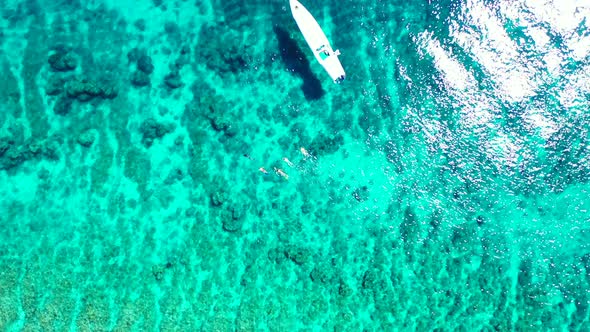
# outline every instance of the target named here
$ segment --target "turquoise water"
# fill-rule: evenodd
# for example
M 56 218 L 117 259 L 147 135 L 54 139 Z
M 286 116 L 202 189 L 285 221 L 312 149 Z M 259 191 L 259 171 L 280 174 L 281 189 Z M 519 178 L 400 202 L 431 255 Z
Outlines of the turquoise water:
M 287 1 L 170 1 L 160 0 L 32 1 L 0 0 L 0 68 L 0 331 L 589 331 L 590 259 L 590 29 L 590 7 L 586 1 L 473 0 L 461 1 L 303 1 L 326 31 L 348 74 L 345 83 L 335 86 L 313 57 L 290 14 Z

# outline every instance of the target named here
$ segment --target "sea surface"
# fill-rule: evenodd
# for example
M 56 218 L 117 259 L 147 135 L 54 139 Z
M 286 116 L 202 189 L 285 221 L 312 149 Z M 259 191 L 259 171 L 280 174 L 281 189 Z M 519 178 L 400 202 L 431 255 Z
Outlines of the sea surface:
M 0 331 L 590 331 L 590 3 L 586 0 L 301 0 L 324 29 L 348 74 L 343 84 L 334 84 L 313 56 L 291 15 L 288 0 L 87 0 L 0 0 Z

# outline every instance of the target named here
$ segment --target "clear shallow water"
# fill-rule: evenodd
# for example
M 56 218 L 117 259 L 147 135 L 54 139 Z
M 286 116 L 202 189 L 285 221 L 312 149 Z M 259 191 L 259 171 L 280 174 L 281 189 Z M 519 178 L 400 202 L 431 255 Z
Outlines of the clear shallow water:
M 586 22 L 590 9 L 584 2 L 480 1 L 412 2 L 303 2 L 324 27 L 335 48 L 340 48 L 349 79 L 336 87 L 314 61 L 283 2 L 130 2 L 50 3 L 2 1 L 0 63 L 2 67 L 0 129 L 0 237 L 0 329 L 12 331 L 269 330 L 588 330 L 590 169 L 588 97 L 590 39 Z M 273 173 L 274 166 L 289 175 L 288 181 Z M 305 159 L 299 147 L 305 147 L 313 156 Z

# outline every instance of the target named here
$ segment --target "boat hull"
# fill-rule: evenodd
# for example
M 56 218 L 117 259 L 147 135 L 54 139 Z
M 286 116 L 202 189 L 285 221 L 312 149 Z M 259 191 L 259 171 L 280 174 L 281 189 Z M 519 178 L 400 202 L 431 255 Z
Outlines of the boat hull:
M 316 59 L 325 69 L 335 83 L 339 83 L 345 79 L 346 74 L 338 58 L 339 52 L 333 50 L 325 34 L 319 24 L 307 9 L 297 0 L 290 0 L 290 5 L 293 16 L 303 36 L 313 53 Z

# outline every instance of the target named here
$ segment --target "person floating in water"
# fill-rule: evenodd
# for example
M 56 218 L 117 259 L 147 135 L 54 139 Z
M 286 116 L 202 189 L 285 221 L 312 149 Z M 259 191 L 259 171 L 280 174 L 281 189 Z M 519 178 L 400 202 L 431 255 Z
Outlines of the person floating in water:
M 294 165 L 290 160 L 285 157 L 282 160 L 286 163 L 287 163 L 288 166 L 293 167 L 294 167 Z
M 268 174 L 268 172 L 264 167 L 260 167 L 259 170 L 261 172 L 264 174 Z
M 289 177 L 283 170 L 276 167 L 274 167 L 275 172 L 286 180 L 290 179 L 289 178 Z
M 307 150 L 303 147 L 302 148 L 301 146 L 300 151 L 303 155 L 306 158 L 312 157 L 311 156 Z

